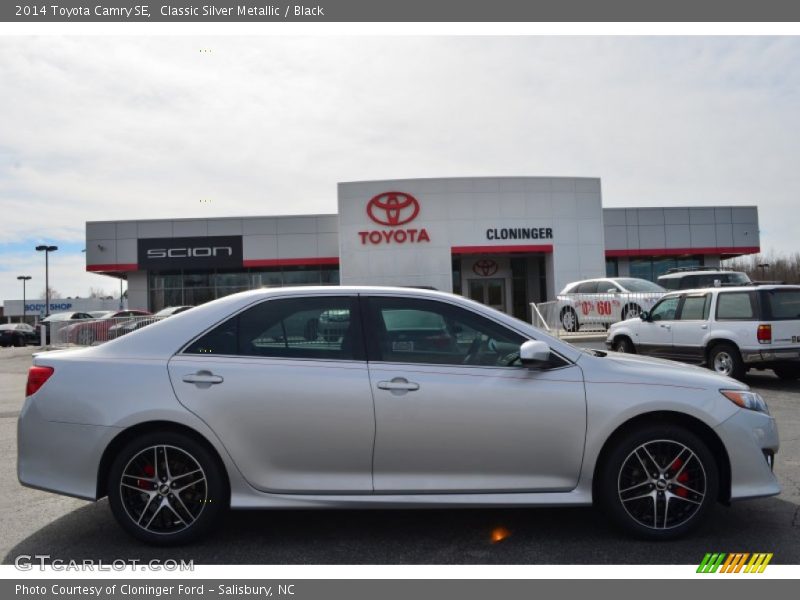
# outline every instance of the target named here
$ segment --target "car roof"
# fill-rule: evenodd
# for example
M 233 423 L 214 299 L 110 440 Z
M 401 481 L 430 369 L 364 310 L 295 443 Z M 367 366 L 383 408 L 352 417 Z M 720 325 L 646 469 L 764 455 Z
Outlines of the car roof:
M 671 290 L 664 296 L 671 296 L 683 294 L 706 292 L 720 292 L 770 290 L 779 289 L 789 289 L 800 290 L 800 285 L 768 284 L 770 285 L 753 285 L 731 286 L 722 286 L 718 287 L 714 286 L 699 288 L 695 288 L 680 290 Z

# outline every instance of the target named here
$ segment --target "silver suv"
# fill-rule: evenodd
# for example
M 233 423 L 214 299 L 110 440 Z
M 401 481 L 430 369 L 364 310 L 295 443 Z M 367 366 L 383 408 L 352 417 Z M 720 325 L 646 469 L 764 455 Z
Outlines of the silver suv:
M 639 319 L 617 323 L 609 329 L 606 343 L 609 348 L 619 352 L 643 354 L 705 365 L 721 374 L 741 379 L 749 369 L 772 369 L 779 378 L 792 380 L 800 378 L 800 286 L 765 285 L 757 286 L 723 287 L 668 293 L 647 313 L 643 313 Z

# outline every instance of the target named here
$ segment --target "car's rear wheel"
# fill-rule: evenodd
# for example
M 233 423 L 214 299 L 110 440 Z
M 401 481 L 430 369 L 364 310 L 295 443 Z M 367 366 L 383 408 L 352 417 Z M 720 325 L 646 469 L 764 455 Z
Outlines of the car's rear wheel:
M 133 537 L 150 544 L 165 546 L 186 543 L 206 535 L 218 522 L 228 503 L 227 484 L 218 460 L 205 446 L 189 436 L 175 432 L 164 431 L 146 434 L 126 444 L 118 454 L 110 469 L 108 483 L 108 492 L 110 507 L 118 523 Z
M 644 427 L 625 435 L 611 450 L 602 468 L 598 487 L 600 504 L 608 511 L 615 522 L 626 531 L 640 537 L 659 540 L 672 539 L 682 536 L 700 524 L 712 508 L 717 498 L 719 481 L 718 469 L 713 456 L 703 441 L 688 430 L 674 425 L 655 425 Z
M 793 365 L 791 366 L 780 366 L 772 368 L 774 372 L 780 379 L 789 380 L 795 380 L 800 379 L 800 365 Z
M 17 336 L 13 338 L 13 346 L 16 347 L 21 347 L 25 345 L 24 341 L 22 337 Z
M 564 330 L 568 332 L 577 332 L 580 327 L 577 314 L 574 309 L 570 307 L 565 307 L 561 313 L 561 323 Z
M 721 343 L 712 347 L 708 355 L 708 367 L 719 374 L 729 376 L 738 379 L 742 379 L 746 372 L 746 370 L 739 351 L 737 347 L 731 344 L 725 343 Z
M 622 337 L 615 340 L 613 347 L 616 352 L 622 353 L 635 354 L 636 352 L 635 348 L 632 342 L 628 337 Z

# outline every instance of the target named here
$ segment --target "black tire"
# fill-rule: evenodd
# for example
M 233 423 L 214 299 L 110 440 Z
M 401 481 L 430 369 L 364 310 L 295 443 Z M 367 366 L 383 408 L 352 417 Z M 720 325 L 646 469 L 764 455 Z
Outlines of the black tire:
M 708 353 L 708 368 L 720 374 L 729 376 L 737 379 L 741 379 L 746 375 L 746 370 L 739 351 L 735 345 L 728 343 L 721 343 L 713 346 Z
M 116 520 L 125 531 L 138 540 L 157 546 L 174 546 L 198 540 L 209 533 L 218 523 L 229 504 L 229 491 L 227 481 L 217 456 L 203 444 L 185 434 L 167 431 L 158 431 L 145 434 L 129 442 L 119 451 L 110 468 L 107 488 L 110 507 Z M 160 480 L 164 474 L 164 451 L 169 460 L 172 479 Z
M 571 307 L 567 307 L 561 310 L 560 318 L 563 329 L 568 332 L 576 332 L 580 329 L 580 325 L 576 311 Z
M 630 339 L 626 337 L 620 337 L 615 340 L 613 345 L 614 351 L 621 353 L 636 354 L 636 350 L 635 347 Z
M 773 368 L 775 375 L 781 379 L 786 380 L 795 380 L 800 379 L 800 365 L 788 365 L 786 366 L 777 366 Z
M 600 480 L 595 488 L 598 494 L 597 502 L 623 530 L 637 537 L 654 540 L 667 540 L 681 537 L 702 523 L 712 509 L 718 497 L 719 473 L 715 459 L 704 442 L 685 428 L 669 424 L 653 424 L 630 432 L 618 440 L 605 459 L 599 473 Z M 659 469 L 647 474 L 644 467 L 653 468 L 644 446 L 658 464 Z
M 621 316 L 623 321 L 638 315 L 642 314 L 642 308 L 635 304 L 630 304 L 623 308 Z
M 16 347 L 22 347 L 25 345 L 24 341 L 22 337 L 17 336 L 13 338 L 13 346 Z

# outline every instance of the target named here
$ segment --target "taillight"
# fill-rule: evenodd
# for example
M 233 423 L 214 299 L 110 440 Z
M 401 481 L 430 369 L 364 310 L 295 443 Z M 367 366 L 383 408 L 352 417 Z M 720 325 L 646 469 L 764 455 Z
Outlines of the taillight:
M 757 330 L 757 339 L 759 343 L 764 344 L 770 344 L 772 340 L 772 330 L 770 324 L 759 324 Z
M 26 397 L 34 394 L 42 387 L 54 372 L 53 367 L 43 366 L 30 366 L 26 388 Z

